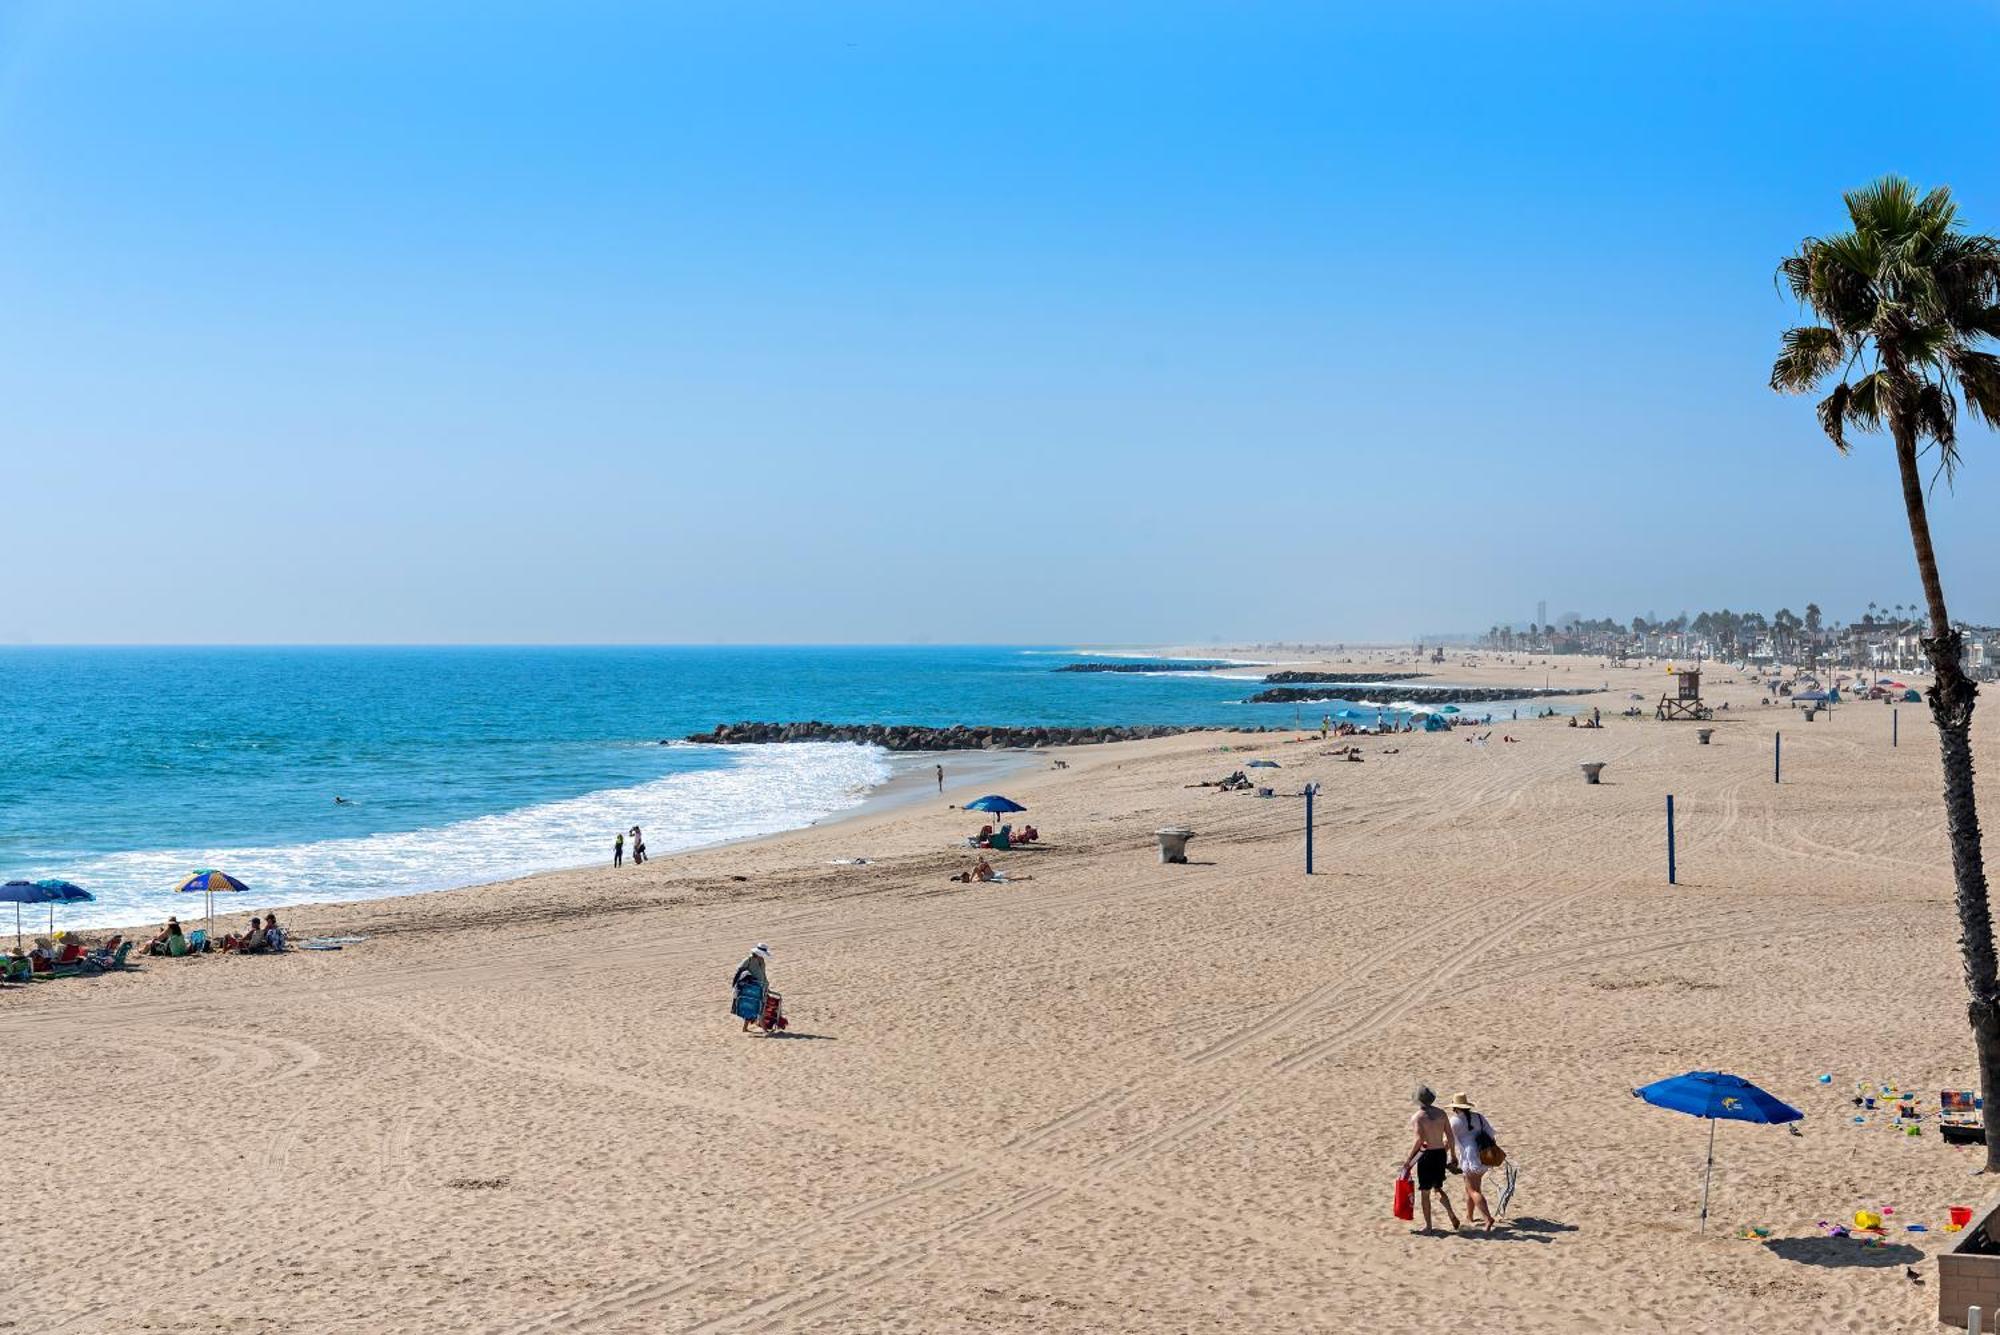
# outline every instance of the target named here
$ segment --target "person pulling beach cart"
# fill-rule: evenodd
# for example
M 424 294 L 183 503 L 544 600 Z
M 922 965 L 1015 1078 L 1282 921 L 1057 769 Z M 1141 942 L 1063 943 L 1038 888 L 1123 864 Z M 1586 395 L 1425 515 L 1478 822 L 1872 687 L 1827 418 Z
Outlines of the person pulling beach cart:
M 743 1032 L 748 1033 L 754 1023 L 765 1034 L 786 1029 L 789 1025 L 782 1011 L 782 997 L 769 988 L 766 966 L 771 954 L 768 944 L 758 943 L 738 967 L 732 979 L 733 994 L 732 1013 L 743 1021 Z

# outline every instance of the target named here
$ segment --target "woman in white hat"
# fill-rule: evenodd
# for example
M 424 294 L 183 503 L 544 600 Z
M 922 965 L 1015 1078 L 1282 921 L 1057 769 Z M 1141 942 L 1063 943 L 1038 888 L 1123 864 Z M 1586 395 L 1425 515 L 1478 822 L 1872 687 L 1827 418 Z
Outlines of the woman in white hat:
M 1446 1106 L 1454 1156 L 1464 1177 L 1466 1192 L 1465 1218 L 1468 1224 L 1476 1223 L 1483 1216 L 1486 1231 L 1491 1231 L 1495 1223 L 1493 1213 L 1483 1193 L 1482 1182 L 1485 1173 L 1491 1165 L 1486 1162 L 1488 1148 L 1498 1154 L 1497 1138 L 1490 1123 L 1483 1114 L 1477 1111 L 1466 1094 L 1461 1092 L 1452 1096 Z
M 761 1017 L 764 996 L 769 992 L 766 964 L 771 954 L 770 947 L 764 943 L 757 943 L 732 976 L 735 993 L 733 1012 L 743 1019 L 743 1032 L 748 1033 L 753 1021 Z M 754 984 L 754 996 L 745 995 Z

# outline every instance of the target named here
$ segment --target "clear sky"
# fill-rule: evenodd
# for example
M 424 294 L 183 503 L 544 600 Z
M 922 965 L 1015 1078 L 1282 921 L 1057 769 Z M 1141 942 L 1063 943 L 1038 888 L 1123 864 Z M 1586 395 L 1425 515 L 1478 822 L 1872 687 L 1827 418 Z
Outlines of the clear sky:
M 1764 388 L 1778 333 L 1796 314 L 1771 286 L 1773 264 L 1804 235 L 1840 225 L 1839 192 L 1887 170 L 1955 187 L 1972 222 L 2000 232 L 2000 7 L 1995 4 L 800 4 L 245 4 L 0 2 L 0 642 L 1122 641 L 1395 636 L 1560 611 L 1618 615 L 1821 603 L 1831 617 L 1917 593 L 1887 447 L 1840 459 L 1817 433 L 1809 404 Z M 1957 612 L 2000 621 L 2000 439 L 1974 427 L 1955 494 L 1938 489 L 1934 523 Z

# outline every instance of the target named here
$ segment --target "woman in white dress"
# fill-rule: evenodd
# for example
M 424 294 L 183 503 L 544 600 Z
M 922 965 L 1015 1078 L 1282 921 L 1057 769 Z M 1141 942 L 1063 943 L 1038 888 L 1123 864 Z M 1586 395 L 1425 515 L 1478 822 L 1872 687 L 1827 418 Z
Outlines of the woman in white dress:
M 1491 1231 L 1496 1222 L 1483 1191 L 1483 1178 L 1489 1166 L 1482 1161 L 1482 1141 L 1497 1147 L 1497 1137 L 1490 1122 L 1474 1106 L 1464 1092 L 1454 1095 L 1446 1105 L 1453 1152 L 1464 1178 L 1466 1189 L 1465 1217 L 1468 1224 L 1476 1223 L 1483 1215 L 1485 1229 Z

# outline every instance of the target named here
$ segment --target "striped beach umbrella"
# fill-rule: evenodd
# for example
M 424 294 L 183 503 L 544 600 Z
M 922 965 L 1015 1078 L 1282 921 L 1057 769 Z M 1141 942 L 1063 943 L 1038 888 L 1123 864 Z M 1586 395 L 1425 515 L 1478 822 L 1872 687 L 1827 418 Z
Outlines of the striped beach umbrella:
M 246 884 L 222 871 L 204 868 L 193 873 L 177 887 L 176 893 L 204 893 L 206 897 L 208 932 L 213 935 L 213 894 L 218 893 L 240 893 L 250 889 Z

